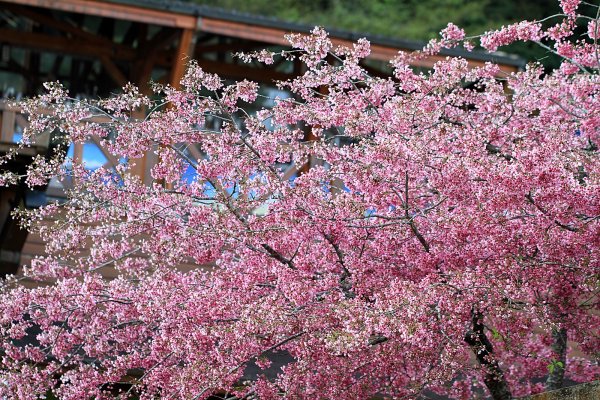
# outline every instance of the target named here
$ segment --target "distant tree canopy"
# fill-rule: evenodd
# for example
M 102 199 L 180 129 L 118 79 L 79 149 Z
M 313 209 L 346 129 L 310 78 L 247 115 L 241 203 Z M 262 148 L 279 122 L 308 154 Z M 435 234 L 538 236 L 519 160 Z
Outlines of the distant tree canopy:
M 499 2 L 494 0 L 376 0 L 369 1 L 357 0 L 323 0 L 309 1 L 285 0 L 254 0 L 250 2 L 243 0 L 191 0 L 198 3 L 250 13 L 269 16 L 289 21 L 320 25 L 328 27 L 409 39 L 426 40 L 437 36 L 439 31 L 450 21 L 461 26 L 470 34 L 479 33 L 501 25 L 519 20 L 553 14 L 560 11 L 557 2 L 550 0 L 534 0 L 525 2 L 513 0 Z
M 286 21 L 323 26 L 329 28 L 354 31 L 405 39 L 426 40 L 436 37 L 450 20 L 460 26 L 470 35 L 480 34 L 494 27 L 526 19 L 533 19 L 553 15 L 560 12 L 558 2 L 551 0 L 531 0 L 527 1 L 513 0 L 373 0 L 369 1 L 357 0 L 322 0 L 308 1 L 286 0 L 188 0 L 201 4 L 219 7 L 225 9 L 277 18 Z M 548 55 L 546 51 L 531 44 L 516 44 L 503 50 L 516 53 L 529 60 L 539 60 L 549 67 L 558 66 L 559 60 Z

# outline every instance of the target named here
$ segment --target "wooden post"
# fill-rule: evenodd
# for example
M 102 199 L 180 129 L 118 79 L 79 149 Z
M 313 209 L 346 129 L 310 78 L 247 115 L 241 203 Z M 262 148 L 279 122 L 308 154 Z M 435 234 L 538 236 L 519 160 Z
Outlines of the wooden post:
M 183 29 L 181 34 L 179 43 L 172 68 L 171 70 L 170 83 L 174 88 L 179 88 L 181 78 L 184 76 L 187 60 L 193 58 L 194 38 L 195 31 L 192 29 Z
M 194 35 L 195 31 L 192 29 L 183 29 L 181 33 L 179 43 L 174 60 L 174 64 L 171 69 L 170 84 L 178 89 L 179 86 L 179 82 L 183 76 L 185 70 L 186 58 L 193 56 Z M 130 171 L 139 177 L 144 183 L 149 184 L 152 180 L 150 172 L 151 169 L 156 162 L 156 156 L 153 151 L 148 151 L 142 158 L 130 161 L 135 164 Z M 146 65 L 147 71 L 152 72 L 150 68 Z
M 6 109 L 2 110 L 2 114 L 0 119 L 1 121 L 1 129 L 0 142 L 6 142 L 10 143 L 13 139 L 15 123 L 15 111 Z
M 187 60 L 193 58 L 194 42 L 194 38 L 195 30 L 191 29 L 183 29 L 181 33 L 179 42 L 175 56 L 173 65 L 171 69 L 170 81 L 170 85 L 178 89 L 180 88 L 180 82 L 185 72 Z M 145 155 L 147 159 L 142 169 L 143 177 L 149 177 L 150 175 L 149 171 L 152 166 L 157 160 L 155 159 L 148 159 L 149 155 Z M 170 183 L 165 182 L 165 187 L 170 188 Z

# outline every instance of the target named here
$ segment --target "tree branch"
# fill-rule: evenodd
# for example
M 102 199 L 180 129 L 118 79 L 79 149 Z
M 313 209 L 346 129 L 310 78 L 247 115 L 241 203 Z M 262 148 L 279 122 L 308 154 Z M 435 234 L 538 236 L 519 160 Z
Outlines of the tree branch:
M 234 373 L 242 367 L 252 360 L 262 356 L 263 355 L 282 346 L 291 341 L 305 334 L 305 331 L 301 331 L 285 338 L 279 342 L 262 351 L 254 356 L 236 365 L 226 372 L 226 377 Z M 203 396 L 211 387 L 207 387 L 192 399 L 196 400 Z
M 510 390 L 504 376 L 503 372 L 493 354 L 493 346 L 485 334 L 483 322 L 483 316 L 479 311 L 472 310 L 472 329 L 466 333 L 464 340 L 470 346 L 476 357 L 479 363 L 483 368 L 485 372 L 484 381 L 491 395 L 494 400 L 510 400 L 512 397 Z
M 545 385 L 547 390 L 555 390 L 561 388 L 563 384 L 564 373 L 566 366 L 567 336 L 567 330 L 563 328 L 556 328 L 552 330 L 553 343 L 552 343 L 551 347 L 556 357 L 549 366 L 549 374 Z
M 543 208 L 534 201 L 533 195 L 529 191 L 525 196 L 528 202 L 533 205 L 536 209 L 546 216 L 550 216 L 549 215 L 548 211 Z M 575 227 L 561 223 L 561 222 L 555 219 L 554 218 L 554 223 L 561 228 L 567 230 L 571 232 L 579 232 L 579 229 Z
M 417 228 L 413 218 L 410 218 L 408 201 L 409 199 L 409 182 L 408 171 L 405 174 L 405 185 L 404 204 L 405 216 L 413 233 L 421 244 L 425 250 L 428 254 L 430 251 L 430 245 L 419 231 Z
M 271 257 L 288 266 L 290 269 L 294 270 L 298 269 L 295 266 L 295 265 L 291 259 L 287 259 L 280 253 L 267 244 L 262 244 L 262 246 L 267 252 Z
M 341 289 L 347 299 L 355 298 L 356 294 L 352 291 L 351 272 L 347 268 L 344 261 L 344 257 L 343 253 L 337 244 L 336 244 L 331 235 L 322 233 L 327 241 L 331 244 L 338 258 L 338 260 L 342 268 L 342 272 L 339 279 Z

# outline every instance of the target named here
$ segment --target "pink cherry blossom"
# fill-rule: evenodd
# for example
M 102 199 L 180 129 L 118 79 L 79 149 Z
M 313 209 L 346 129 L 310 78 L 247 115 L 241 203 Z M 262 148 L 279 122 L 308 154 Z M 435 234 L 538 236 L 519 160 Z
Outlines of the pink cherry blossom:
M 35 210 L 18 208 L 13 215 L 46 243 L 45 254 L 24 268 L 23 276 L 9 278 L 0 289 L 0 398 L 37 399 L 51 392 L 59 398 L 206 399 L 214 395 L 232 399 L 399 398 L 438 395 L 466 399 L 486 393 L 494 399 L 506 399 L 560 387 L 564 378 L 583 382 L 598 379 L 598 268 L 600 264 L 600 124 L 598 44 L 570 36 L 578 21 L 577 2 L 561 2 L 569 16 L 544 31 L 538 23 L 525 21 L 482 35 L 482 43 L 489 51 L 517 41 L 533 41 L 565 57 L 559 70 L 548 72 L 535 63 L 508 75 L 492 62 L 474 66 L 467 59 L 443 57 L 437 51 L 464 43 L 464 32 L 451 23 L 425 51 L 399 54 L 391 61 L 392 77 L 372 77 L 361 62 L 371 49 L 366 39 L 353 46 L 334 46 L 323 29 L 287 36 L 293 49 L 240 55 L 243 61 L 298 58 L 307 65 L 302 75 L 276 85 L 290 94 L 264 102 L 258 84 L 245 80 L 232 83 L 204 71 L 192 60 L 179 89 L 156 85 L 157 102 L 127 84 L 122 94 L 95 102 L 77 102 L 57 83 L 48 84 L 48 92 L 21 104 L 32 118 L 23 148 L 48 129 L 61 129 L 69 142 L 82 143 L 93 135 L 120 165 L 92 170 L 61 155 L 35 159 L 26 174 L 3 171 L 0 184 L 44 185 L 51 178 L 74 184 L 66 199 Z M 150 166 L 147 181 L 136 175 L 136 158 L 148 153 Z M 433 70 L 416 72 L 409 63 L 436 54 Z M 106 116 L 106 122 L 89 122 L 89 115 Z M 149 113 L 142 119 L 128 118 L 142 109 Z
M 596 19 L 589 22 L 587 26 L 588 30 L 587 31 L 589 38 L 594 39 L 600 39 L 600 20 Z
M 489 32 L 481 37 L 481 46 L 490 51 L 496 51 L 498 47 L 507 45 L 517 40 L 524 41 L 539 41 L 543 36 L 541 30 L 541 26 L 539 23 L 527 21 L 523 21 L 501 28 L 500 30 Z
M 457 26 L 451 23 L 449 23 L 446 28 L 445 28 L 441 31 L 441 35 L 444 41 L 445 40 L 449 41 L 456 40 L 460 40 L 464 39 L 465 35 L 465 34 L 464 30 L 463 30 Z
M 579 6 L 581 2 L 580 0 L 560 0 L 560 5 L 564 13 L 570 16 L 571 16 L 575 15 L 576 11 Z

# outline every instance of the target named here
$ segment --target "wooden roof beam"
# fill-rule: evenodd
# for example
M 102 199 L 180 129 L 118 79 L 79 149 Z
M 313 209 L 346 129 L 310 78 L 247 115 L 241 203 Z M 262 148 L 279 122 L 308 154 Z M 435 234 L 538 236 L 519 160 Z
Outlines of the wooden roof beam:
M 2 42 L 27 48 L 31 48 L 43 51 L 47 51 L 65 54 L 76 54 L 83 55 L 95 58 L 103 54 L 116 59 L 133 61 L 136 57 L 136 53 L 134 49 L 123 48 L 122 46 L 97 43 L 93 44 L 80 40 L 75 40 L 64 37 L 47 35 L 38 33 L 18 31 L 11 29 L 0 29 L 0 37 Z
M 190 15 L 158 10 L 150 9 L 138 6 L 113 3 L 95 0 L 1 0 L 4 2 L 44 8 L 56 10 L 117 19 L 170 27 L 188 29 L 196 29 L 197 23 L 197 17 Z
M 46 26 L 62 32 L 71 34 L 74 36 L 93 43 L 101 43 L 105 44 L 109 43 L 113 44 L 109 40 L 90 32 L 88 32 L 66 21 L 60 21 L 47 15 L 40 14 L 29 7 L 25 7 L 17 5 L 5 5 L 5 8 L 20 16 L 23 16 L 43 26 Z
M 258 50 L 265 48 L 271 44 L 264 42 L 233 42 L 229 43 L 207 44 L 196 44 L 195 54 L 210 53 L 236 52 Z

